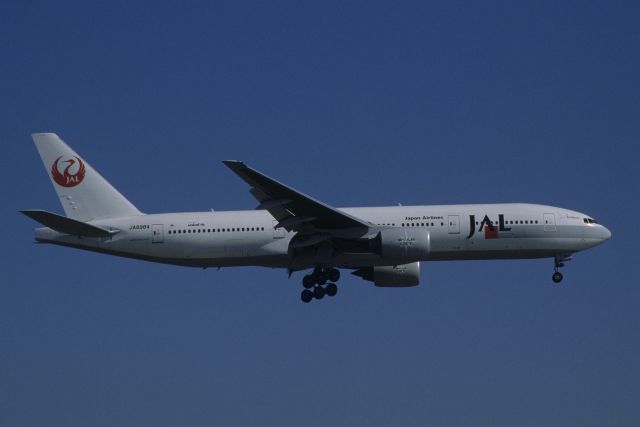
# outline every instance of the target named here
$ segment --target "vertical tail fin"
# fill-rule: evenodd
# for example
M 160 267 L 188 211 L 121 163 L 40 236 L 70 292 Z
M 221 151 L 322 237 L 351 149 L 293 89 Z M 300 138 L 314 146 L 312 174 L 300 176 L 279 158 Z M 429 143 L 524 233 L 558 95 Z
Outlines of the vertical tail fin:
M 34 133 L 32 137 L 42 160 L 66 214 L 70 218 L 84 222 L 99 219 L 138 215 L 143 214 L 73 150 L 67 145 L 54 133 Z

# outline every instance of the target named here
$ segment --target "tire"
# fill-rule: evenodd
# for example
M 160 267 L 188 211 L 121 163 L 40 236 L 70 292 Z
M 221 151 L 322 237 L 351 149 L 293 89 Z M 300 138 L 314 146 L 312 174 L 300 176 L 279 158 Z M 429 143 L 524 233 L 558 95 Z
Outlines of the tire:
M 315 277 L 309 274 L 303 277 L 303 279 L 302 283 L 305 288 L 308 289 L 314 286 L 315 282 Z
M 331 297 L 335 296 L 337 294 L 338 288 L 336 284 L 334 283 L 330 283 L 326 286 L 325 290 L 326 294 Z
M 305 303 L 309 303 L 314 297 L 314 293 L 311 291 L 307 289 L 306 289 L 302 291 L 301 296 L 301 300 Z
M 315 275 L 316 283 L 317 284 L 321 286 L 325 284 L 327 280 L 327 274 L 323 272 L 319 272 L 321 273 Z
M 328 280 L 332 282 L 337 282 L 340 278 L 340 272 L 338 269 L 332 268 L 328 273 Z
M 321 299 L 324 297 L 325 293 L 325 292 L 324 288 L 320 286 L 316 286 L 313 291 L 313 296 L 317 299 Z
M 556 282 L 556 284 L 561 282 L 563 278 L 563 276 L 560 272 L 556 272 L 552 275 L 552 279 L 555 284 Z

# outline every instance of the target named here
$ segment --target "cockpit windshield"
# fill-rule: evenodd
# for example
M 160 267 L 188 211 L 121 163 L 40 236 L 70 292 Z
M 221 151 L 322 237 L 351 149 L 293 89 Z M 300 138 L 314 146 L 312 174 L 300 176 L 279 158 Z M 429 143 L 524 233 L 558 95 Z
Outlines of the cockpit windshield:
M 597 224 L 597 223 L 594 219 L 590 218 L 583 218 L 583 222 L 586 224 Z

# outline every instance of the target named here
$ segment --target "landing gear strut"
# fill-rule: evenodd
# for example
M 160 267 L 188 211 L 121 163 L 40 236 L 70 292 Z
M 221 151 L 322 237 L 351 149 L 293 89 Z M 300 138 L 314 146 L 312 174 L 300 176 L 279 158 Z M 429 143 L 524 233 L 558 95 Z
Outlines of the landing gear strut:
M 323 269 L 320 267 L 316 267 L 313 272 L 304 276 L 302 282 L 304 289 L 301 294 L 301 299 L 304 303 L 308 303 L 313 299 L 322 299 L 325 295 L 332 297 L 336 295 L 338 290 L 337 286 L 334 282 L 338 281 L 340 277 L 340 271 L 334 268 L 327 269 Z M 330 284 L 326 282 L 330 280 Z
M 570 260 L 573 258 L 569 255 L 557 255 L 554 259 L 554 272 L 552 276 L 553 282 L 557 284 L 563 280 L 563 276 L 559 269 L 565 266 L 565 262 Z

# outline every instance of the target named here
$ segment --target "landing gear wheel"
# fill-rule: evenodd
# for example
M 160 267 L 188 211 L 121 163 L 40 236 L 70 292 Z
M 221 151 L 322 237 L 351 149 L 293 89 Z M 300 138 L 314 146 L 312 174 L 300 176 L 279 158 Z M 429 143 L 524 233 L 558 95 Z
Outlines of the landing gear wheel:
M 562 281 L 563 277 L 562 273 L 558 272 L 556 272 L 552 275 L 552 279 L 554 283 L 559 283 Z
M 309 274 L 310 275 L 305 275 L 302 282 L 304 287 L 307 289 L 308 289 L 314 286 L 316 280 L 314 276 Z
M 338 269 L 332 268 L 328 273 L 328 280 L 332 282 L 337 282 L 340 278 L 340 272 Z
M 313 296 L 317 299 L 321 299 L 323 298 L 325 294 L 325 290 L 324 288 L 320 286 L 316 286 L 313 291 Z
M 330 283 L 326 286 L 325 290 L 326 294 L 331 297 L 335 296 L 337 294 L 338 288 L 336 284 L 334 283 Z
M 327 280 L 327 274 L 324 272 L 320 272 L 318 273 L 314 273 L 314 277 L 316 280 L 316 284 L 321 286 L 325 284 Z
M 309 303 L 314 297 L 314 293 L 310 290 L 306 289 L 302 291 L 301 296 L 301 300 L 305 303 Z

